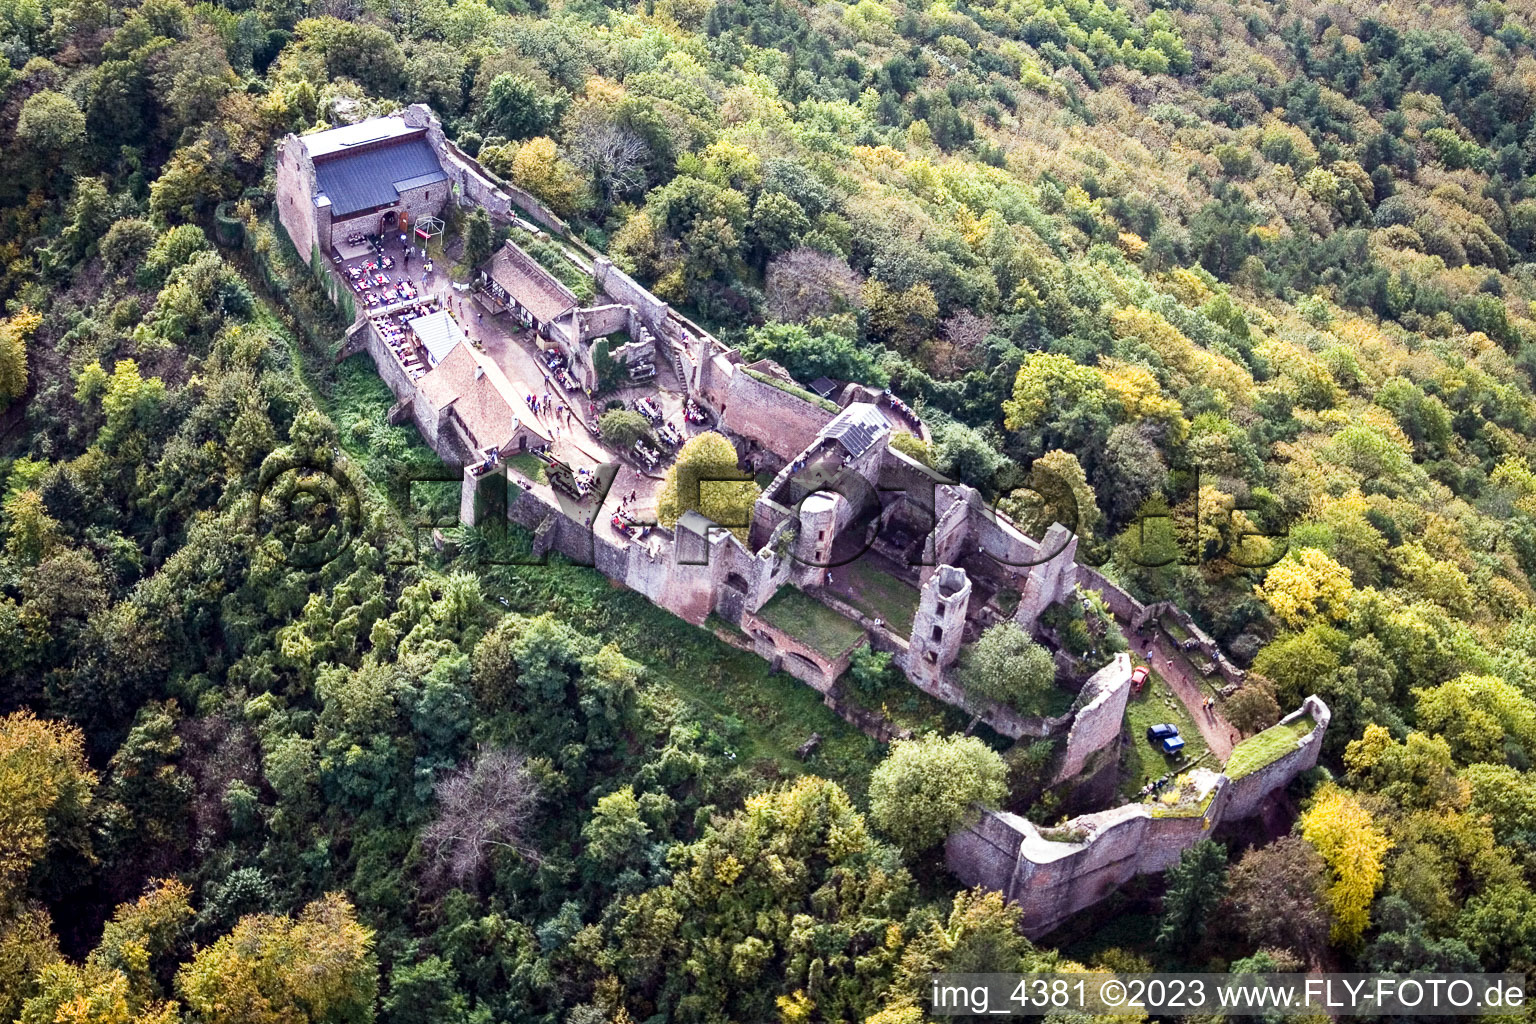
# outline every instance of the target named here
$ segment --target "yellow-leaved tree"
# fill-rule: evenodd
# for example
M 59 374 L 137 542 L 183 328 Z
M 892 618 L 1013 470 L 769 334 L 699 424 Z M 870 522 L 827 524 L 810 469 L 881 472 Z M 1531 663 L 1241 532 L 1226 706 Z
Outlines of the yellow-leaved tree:
M 24 306 L 20 311 L 10 317 L 0 321 L 0 409 L 6 406 L 25 392 L 28 380 L 26 343 L 41 323 L 41 315 Z
M 188 1011 L 205 1024 L 300 1024 L 322 1021 L 360 1021 L 370 1019 L 377 988 L 377 970 L 372 951 L 373 932 L 356 921 L 354 910 L 344 896 L 334 892 L 306 906 L 297 918 L 265 914 L 244 916 L 230 933 L 199 953 L 177 973 L 176 986 Z
M 47 910 L 26 896 L 25 884 L 29 871 L 47 853 L 50 843 L 85 843 L 92 789 L 97 780 L 84 759 L 82 734 L 74 727 L 39 719 L 23 710 L 0 718 L 0 1019 L 16 1020 L 24 1001 L 37 993 L 36 977 L 60 960 Z
M 190 888 L 175 880 L 155 880 L 137 901 L 120 905 L 105 927 L 100 943 L 81 965 L 57 958 L 38 972 L 20 1021 L 83 1021 L 92 1024 L 173 1024 L 180 1019 L 177 1002 L 166 999 L 155 974 L 174 956 L 182 936 L 195 915 L 189 903 Z
M 16 900 L 29 870 L 44 854 L 50 841 L 60 841 L 85 819 L 96 778 L 84 760 L 82 733 L 72 726 L 41 720 L 25 710 L 0 718 L 0 906 Z
M 531 139 L 519 147 L 511 163 L 511 175 L 516 184 L 526 189 L 544 202 L 558 214 L 568 215 L 575 211 L 582 184 L 574 167 L 560 155 L 553 140 L 543 136 Z
M 1347 616 L 1351 597 L 1354 592 L 1350 571 L 1325 553 L 1315 548 L 1304 548 L 1289 555 L 1269 569 L 1262 585 L 1255 588 L 1258 595 L 1271 607 L 1282 622 L 1294 629 L 1304 628 L 1320 618 L 1341 621 Z
M 1383 879 L 1385 855 L 1392 845 L 1391 841 L 1375 827 L 1371 814 L 1349 792 L 1330 784 L 1321 790 L 1300 820 L 1302 838 L 1316 849 L 1330 869 L 1332 880 L 1326 895 L 1334 916 L 1331 936 L 1335 945 L 1348 946 L 1356 943 L 1369 925 L 1369 908 Z
M 683 445 L 674 464 L 668 468 L 658 496 L 656 514 L 659 522 L 669 528 L 674 527 L 681 516 L 688 511 L 696 511 L 717 524 L 731 528 L 739 537 L 745 539 L 759 489 L 750 473 L 738 469 L 738 459 L 734 446 L 722 434 L 706 432 L 693 437 Z

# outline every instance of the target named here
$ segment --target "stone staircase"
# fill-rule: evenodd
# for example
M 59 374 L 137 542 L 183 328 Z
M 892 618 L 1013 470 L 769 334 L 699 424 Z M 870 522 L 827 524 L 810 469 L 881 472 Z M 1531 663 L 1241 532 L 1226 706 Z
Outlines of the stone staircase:
M 673 368 L 677 378 L 685 393 L 690 392 L 690 383 L 686 373 L 683 357 L 683 348 L 681 342 L 673 341 L 668 344 Z

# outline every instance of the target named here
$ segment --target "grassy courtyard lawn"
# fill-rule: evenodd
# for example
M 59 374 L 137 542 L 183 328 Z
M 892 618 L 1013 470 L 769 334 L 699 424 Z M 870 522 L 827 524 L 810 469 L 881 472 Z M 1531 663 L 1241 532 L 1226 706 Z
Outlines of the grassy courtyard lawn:
M 1045 691 L 1037 695 L 1031 705 L 1017 710 L 1022 714 L 1051 718 L 1061 716 L 1071 709 L 1076 700 L 1076 695 L 1058 685 L 1053 685 Z
M 1178 766 L 1194 761 L 1207 753 L 1208 749 L 1198 729 L 1181 702 L 1164 681 L 1154 671 L 1140 695 L 1134 696 L 1127 702 L 1126 727 L 1130 733 L 1130 743 L 1122 749 L 1121 774 L 1121 793 L 1132 799 L 1145 784 Z M 1147 741 L 1146 732 L 1148 726 L 1169 722 L 1177 727 L 1186 744 L 1180 755 L 1165 756 Z
M 1241 778 L 1272 763 L 1295 749 L 1297 742 L 1310 734 L 1315 725 L 1310 715 L 1303 715 L 1294 722 L 1275 725 L 1241 742 L 1234 748 L 1224 769 L 1225 774 L 1232 779 Z
M 863 557 L 848 565 L 834 570 L 838 574 L 847 574 L 850 582 L 850 602 L 871 617 L 881 618 L 893 632 L 903 637 L 910 633 L 920 597 L 919 592 L 905 581 L 887 571 L 879 560 Z
M 535 483 L 547 483 L 544 463 L 534 455 L 527 453 L 520 453 L 506 457 L 505 461 Z
M 837 658 L 851 650 L 865 635 L 862 627 L 794 587 L 781 587 L 776 595 L 757 613 L 759 618 L 829 658 Z

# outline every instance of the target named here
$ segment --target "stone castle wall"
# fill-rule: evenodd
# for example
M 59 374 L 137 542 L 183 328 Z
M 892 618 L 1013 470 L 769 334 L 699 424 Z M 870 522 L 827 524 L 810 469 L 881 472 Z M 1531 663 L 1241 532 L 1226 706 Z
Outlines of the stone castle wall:
M 952 833 L 946 845 L 946 863 L 963 883 L 998 890 L 1021 907 L 1024 932 L 1033 939 L 1048 933 L 1071 916 L 1107 897 L 1135 875 L 1162 872 L 1177 863 L 1182 852 L 1209 835 L 1220 823 L 1252 816 L 1266 797 L 1288 785 L 1299 774 L 1314 766 L 1331 716 L 1325 703 L 1313 694 L 1286 721 L 1310 714 L 1316 725 L 1294 751 L 1238 781 L 1198 770 L 1191 776 L 1209 776 L 1209 800 L 1202 809 L 1181 811 L 1142 802 L 1073 818 L 1046 835 L 1030 821 L 1006 812 L 983 811 L 979 822 Z
M 1092 567 L 1079 564 L 1077 571 L 1079 584 L 1085 589 L 1099 591 L 1104 598 L 1105 603 L 1112 613 L 1130 623 L 1134 628 L 1145 614 L 1145 606 L 1139 601 Z
M 722 402 L 720 428 L 730 433 L 755 440 L 757 444 L 785 460 L 793 459 L 813 443 L 819 431 L 831 421 L 836 414 L 786 391 L 760 381 L 738 367 L 731 377 L 729 387 Z
M 1067 733 L 1067 739 L 1061 762 L 1052 784 L 1058 784 L 1078 776 L 1092 757 L 1100 751 L 1119 744 L 1125 711 L 1130 691 L 1131 665 L 1129 655 L 1121 653 L 1109 664 L 1100 669 L 1087 680 L 1078 698 L 1079 705 Z
M 624 304 L 614 304 L 581 309 L 576 312 L 581 340 L 606 336 L 623 331 L 630 334 L 632 340 L 638 340 L 631 318 L 632 307 Z
M 1325 732 L 1331 718 L 1331 711 L 1321 699 L 1311 695 L 1300 708 L 1283 717 L 1280 724 L 1290 724 L 1309 714 L 1315 725 L 1294 751 L 1243 777 L 1228 780 L 1227 816 L 1231 821 L 1253 816 L 1269 794 L 1287 785 L 1289 781 L 1317 764 Z
M 666 304 L 612 264 L 607 258 L 599 257 L 593 261 L 592 277 L 598 288 L 619 304 L 632 306 L 651 330 L 665 340 L 670 340 L 670 334 L 666 329 L 670 310 Z
M 440 123 L 425 104 L 412 104 L 401 113 L 405 122 L 414 127 L 427 127 L 429 139 L 457 195 L 460 206 L 483 208 L 494 219 L 506 222 L 518 219 L 519 208 L 541 226 L 558 234 L 566 234 L 567 225 L 533 195 L 512 184 L 500 181 L 444 135 Z

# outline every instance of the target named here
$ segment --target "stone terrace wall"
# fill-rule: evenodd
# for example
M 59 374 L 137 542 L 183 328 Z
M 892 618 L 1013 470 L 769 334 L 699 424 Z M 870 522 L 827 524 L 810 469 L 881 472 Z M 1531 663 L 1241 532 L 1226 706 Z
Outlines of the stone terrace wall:
M 381 379 L 388 385 L 396 400 L 402 402 L 412 400 L 416 397 L 415 383 L 410 379 L 370 320 L 363 319 L 356 322 L 351 330 L 356 332 L 353 339 L 360 335 L 363 348 L 371 358 Z M 429 433 L 435 436 L 435 428 Z
M 1209 835 L 1222 821 L 1239 820 L 1254 814 L 1265 797 L 1289 784 L 1300 773 L 1314 766 L 1331 715 L 1326 705 L 1314 694 L 1287 721 L 1309 713 L 1317 724 L 1298 750 L 1239 780 L 1215 776 L 1207 805 L 1198 813 L 1171 813 L 1153 804 L 1134 803 L 1068 820 L 1060 828 L 1081 837 L 1069 842 L 1046 839 L 1035 825 L 1013 814 L 985 811 L 978 823 L 953 832 L 946 844 L 946 863 L 962 883 L 996 889 L 1022 908 L 1024 933 L 1035 939 L 1049 932 L 1072 915 L 1104 899 L 1136 874 L 1163 872 L 1177 862 L 1182 851 Z

